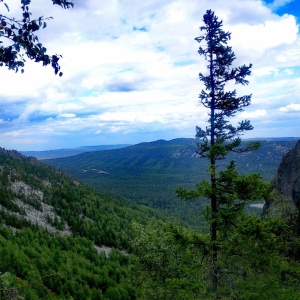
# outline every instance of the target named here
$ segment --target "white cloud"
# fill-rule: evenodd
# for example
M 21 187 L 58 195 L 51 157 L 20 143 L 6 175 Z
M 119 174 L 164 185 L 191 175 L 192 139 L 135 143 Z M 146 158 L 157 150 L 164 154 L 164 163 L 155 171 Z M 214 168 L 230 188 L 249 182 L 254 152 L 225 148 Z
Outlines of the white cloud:
M 283 112 L 300 112 L 300 104 L 292 103 L 284 107 L 280 107 L 279 110 Z
M 82 140 L 76 139 L 78 143 L 94 141 L 90 136 L 95 136 L 99 139 L 116 132 L 129 136 L 134 133 L 132 140 L 140 141 L 147 137 L 144 132 L 150 132 L 152 137 L 169 137 L 178 135 L 193 136 L 195 125 L 204 125 L 208 118 L 207 112 L 202 106 L 198 106 L 198 95 L 203 87 L 198 78 L 198 73 L 206 70 L 206 63 L 197 53 L 199 45 L 193 39 L 200 34 L 199 28 L 202 24 L 202 15 L 211 7 L 224 22 L 224 29 L 232 32 L 231 44 L 237 56 L 236 64 L 253 63 L 253 74 L 247 87 L 238 87 L 238 94 L 252 94 L 252 104 L 238 118 L 253 118 L 258 121 L 276 122 L 279 117 L 274 111 L 286 112 L 295 109 L 291 106 L 291 99 L 297 99 L 299 94 L 300 40 L 295 16 L 289 15 L 279 16 L 271 10 L 284 5 L 289 1 L 273 1 L 272 9 L 259 0 L 203 0 L 187 1 L 183 0 L 149 1 L 126 0 L 102 1 L 95 0 L 75 1 L 75 9 L 65 10 L 53 6 L 49 0 L 37 0 L 32 2 L 33 12 L 39 15 L 54 16 L 40 37 L 50 52 L 63 54 L 61 64 L 64 74 L 63 78 L 55 77 L 53 71 L 38 64 L 28 62 L 23 75 L 0 68 L 1 85 L 0 96 L 0 105 L 5 108 L 0 113 L 1 121 L 0 134 L 14 136 L 14 141 L 5 140 L 3 142 L 22 146 L 22 138 L 30 139 L 39 131 L 39 141 L 45 146 L 51 138 L 51 146 L 57 137 L 64 136 L 66 143 L 69 135 L 82 133 Z M 13 4 L 12 13 L 17 9 L 17 5 Z
M 59 114 L 58 117 L 59 118 L 72 118 L 76 117 L 76 114 L 70 113 L 61 113 L 63 114 Z
M 244 119 L 242 120 L 246 119 L 251 120 L 251 119 L 260 118 L 267 116 L 267 111 L 265 110 L 257 110 L 250 112 L 244 111 L 238 115 L 239 120 L 240 119 Z
M 296 0 L 274 0 L 271 4 L 267 5 L 273 10 L 275 10 L 284 6 L 287 4 L 292 2 Z
M 298 29 L 296 22 L 295 17 L 289 15 L 285 15 L 275 20 L 266 20 L 263 22 L 256 24 L 239 24 L 234 26 L 236 27 L 231 29 L 234 30 L 234 34 L 232 36 L 232 45 L 250 51 L 255 51 L 261 53 L 265 53 L 269 50 L 276 47 L 281 47 L 286 45 L 290 45 L 296 42 Z

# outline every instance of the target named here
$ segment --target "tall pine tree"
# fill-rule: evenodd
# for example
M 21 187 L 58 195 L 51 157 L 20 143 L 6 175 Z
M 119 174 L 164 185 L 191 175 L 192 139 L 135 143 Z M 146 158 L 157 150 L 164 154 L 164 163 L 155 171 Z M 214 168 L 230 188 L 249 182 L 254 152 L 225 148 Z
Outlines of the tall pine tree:
M 236 90 L 228 91 L 226 84 L 233 81 L 237 84 L 248 85 L 246 77 L 250 75 L 252 65 L 236 67 L 232 67 L 232 63 L 236 58 L 232 48 L 226 44 L 230 41 L 231 34 L 222 30 L 223 24 L 212 11 L 208 10 L 203 18 L 204 26 L 200 27 L 201 35 L 194 39 L 201 44 L 198 52 L 207 62 L 207 71 L 198 75 L 205 87 L 199 95 L 199 102 L 209 110 L 208 126 L 204 129 L 196 126 L 196 137 L 200 140 L 198 152 L 199 156 L 209 158 L 209 171 L 210 180 L 198 183 L 196 191 L 177 188 L 177 194 L 184 200 L 194 199 L 204 196 L 210 199 L 210 208 L 207 217 L 210 224 L 210 230 L 211 288 L 213 293 L 217 292 L 218 284 L 221 274 L 221 268 L 218 257 L 230 226 L 234 223 L 237 217 L 242 211 L 246 201 L 259 199 L 267 196 L 269 186 L 261 180 L 259 174 L 251 174 L 247 176 L 242 176 L 237 173 L 234 162 L 230 162 L 225 170 L 219 171 L 217 161 L 226 157 L 228 151 L 243 152 L 255 149 L 260 145 L 256 143 L 251 143 L 246 147 L 242 149 L 240 135 L 254 128 L 248 119 L 240 122 L 235 126 L 228 121 L 251 103 L 251 95 L 237 96 Z

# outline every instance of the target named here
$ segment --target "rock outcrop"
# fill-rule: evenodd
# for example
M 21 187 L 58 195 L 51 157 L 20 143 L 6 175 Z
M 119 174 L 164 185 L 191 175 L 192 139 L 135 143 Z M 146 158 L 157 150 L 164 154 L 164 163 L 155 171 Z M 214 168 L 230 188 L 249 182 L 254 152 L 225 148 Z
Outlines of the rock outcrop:
M 286 198 L 291 200 L 297 207 L 300 207 L 300 139 L 296 145 L 294 149 L 290 150 L 283 158 L 279 166 L 274 182 L 275 188 L 278 190 L 279 194 Z

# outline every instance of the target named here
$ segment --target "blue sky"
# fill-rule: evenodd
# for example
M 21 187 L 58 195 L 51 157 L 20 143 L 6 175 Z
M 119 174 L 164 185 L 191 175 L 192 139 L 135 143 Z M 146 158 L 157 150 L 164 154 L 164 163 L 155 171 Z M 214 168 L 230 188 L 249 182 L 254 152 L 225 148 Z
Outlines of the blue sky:
M 34 0 L 32 4 L 33 15 L 53 16 L 46 29 L 41 32 L 40 38 L 50 52 L 64 55 L 61 64 L 64 77 L 56 77 L 51 69 L 31 62 L 27 63 L 24 75 L 1 68 L 0 113 L 0 127 L 1 147 L 20 150 L 43 150 L 105 144 L 135 143 L 181 137 L 194 137 L 196 125 L 204 127 L 208 118 L 206 109 L 198 105 L 198 96 L 203 87 L 198 78 L 199 72 L 204 72 L 206 63 L 198 54 L 198 43 L 193 39 L 199 35 L 203 14 L 211 8 L 223 21 L 225 30 L 232 32 L 230 44 L 235 52 L 237 65 L 253 63 L 249 86 L 243 87 L 236 86 L 239 95 L 252 94 L 252 104 L 231 121 L 235 123 L 246 118 L 251 120 L 255 129 L 244 137 L 265 137 L 300 136 L 300 37 L 299 33 L 300 15 L 300 5 L 298 0 L 278 0 L 272 1 L 250 0 L 149 0 L 145 1 L 131 0 L 102 1 L 98 0 L 74 1 L 74 9 L 64 10 L 52 5 L 50 0 Z M 7 0 L 12 16 L 19 12 L 19 1 Z
M 299 12 L 300 6 L 299 1 L 295 0 L 270 0 L 265 0 L 264 3 L 266 3 L 270 9 L 280 15 L 289 14 L 293 15 L 297 18 L 299 18 L 300 17 Z

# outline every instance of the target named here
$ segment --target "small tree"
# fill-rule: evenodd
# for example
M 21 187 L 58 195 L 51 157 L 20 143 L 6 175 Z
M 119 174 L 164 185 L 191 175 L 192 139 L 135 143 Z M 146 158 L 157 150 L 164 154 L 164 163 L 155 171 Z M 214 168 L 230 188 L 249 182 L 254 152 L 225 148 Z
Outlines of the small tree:
M 211 287 L 213 292 L 217 292 L 220 272 L 220 267 L 218 261 L 218 255 L 229 232 L 229 228 L 235 224 L 236 219 L 242 211 L 247 200 L 255 200 L 267 196 L 269 189 L 269 185 L 261 180 L 259 174 L 251 174 L 247 176 L 242 176 L 237 173 L 234 162 L 230 162 L 225 170 L 218 171 L 217 161 L 226 157 L 228 151 L 243 152 L 258 148 L 259 142 L 250 143 L 247 147 L 242 148 L 240 136 L 244 132 L 254 129 L 248 120 L 240 121 L 237 126 L 233 126 L 229 121 L 236 113 L 241 111 L 251 103 L 251 95 L 237 96 L 236 90 L 230 91 L 225 89 L 227 83 L 233 81 L 237 84 L 248 85 L 246 77 L 250 75 L 252 65 L 236 67 L 231 66 L 236 57 L 232 49 L 227 44 L 230 39 L 231 34 L 222 30 L 223 24 L 212 11 L 208 10 L 203 18 L 204 26 L 200 27 L 202 34 L 194 40 L 204 45 L 200 45 L 198 53 L 207 60 L 207 74 L 200 73 L 199 77 L 205 87 L 199 95 L 200 103 L 209 110 L 208 126 L 204 129 L 196 126 L 196 137 L 200 140 L 198 153 L 200 157 L 207 157 L 210 163 L 208 171 L 210 176 L 209 182 L 204 180 L 197 185 L 197 191 L 180 188 L 176 189 L 178 196 L 185 200 L 195 199 L 204 196 L 210 199 L 210 208 L 206 216 L 210 224 L 211 264 Z
M 38 62 L 42 62 L 44 66 L 49 65 L 50 64 L 54 70 L 55 74 L 62 75 L 58 62 L 61 56 L 59 55 L 48 55 L 47 50 L 39 41 L 37 34 L 37 32 L 47 26 L 46 21 L 47 20 L 51 19 L 51 17 L 47 18 L 39 17 L 35 19 L 32 19 L 30 9 L 31 0 L 21 0 L 22 16 L 16 18 L 8 15 L 0 14 L 0 67 L 5 66 L 17 72 L 20 68 L 22 73 L 24 72 L 25 59 L 25 55 L 31 60 Z M 72 1 L 62 0 L 51 0 L 54 5 L 58 5 L 64 8 L 74 7 Z M 5 1 L 6 0 L 0 0 L 0 1 L 6 8 L 8 14 L 9 12 L 9 7 Z

